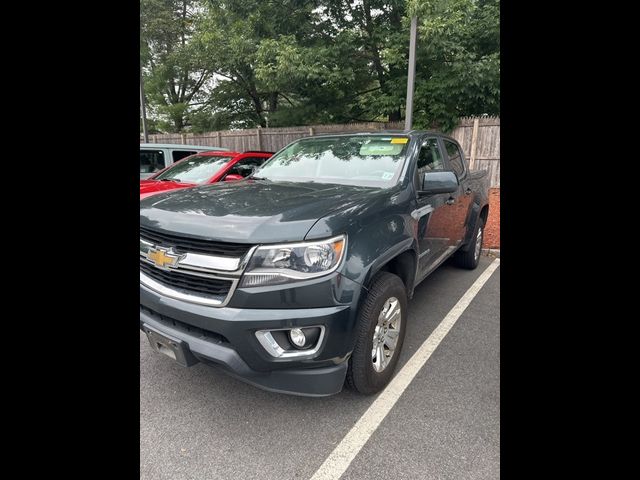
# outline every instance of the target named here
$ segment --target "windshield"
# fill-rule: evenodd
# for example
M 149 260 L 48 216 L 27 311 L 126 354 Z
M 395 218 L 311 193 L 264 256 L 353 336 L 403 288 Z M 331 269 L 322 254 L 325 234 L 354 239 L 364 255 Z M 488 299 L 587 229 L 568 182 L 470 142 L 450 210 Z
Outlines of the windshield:
M 234 156 L 215 156 L 193 155 L 175 164 L 154 178 L 154 180 L 171 180 L 189 183 L 202 183 L 207 181 L 224 167 Z
M 332 183 L 360 186 L 368 186 L 385 188 L 394 185 L 398 180 L 408 144 L 409 138 L 405 136 L 375 135 L 322 137 L 302 139 L 292 144 L 266 162 L 255 174 L 255 178 L 277 181 Z

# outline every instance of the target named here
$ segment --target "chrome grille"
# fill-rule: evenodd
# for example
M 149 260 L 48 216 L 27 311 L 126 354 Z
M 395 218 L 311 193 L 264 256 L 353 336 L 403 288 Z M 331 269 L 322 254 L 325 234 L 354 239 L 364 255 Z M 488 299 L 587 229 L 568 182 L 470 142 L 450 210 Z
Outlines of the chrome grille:
M 166 270 L 160 269 L 140 259 L 140 270 L 148 276 L 160 283 L 166 286 L 185 293 L 214 298 L 222 301 L 228 294 L 232 285 L 232 281 L 206 276 L 182 273 L 177 270 Z
M 182 236 L 170 234 L 155 235 L 149 234 L 149 229 L 140 227 L 140 281 L 141 285 L 165 296 L 193 303 L 219 307 L 226 305 L 232 296 L 254 247 L 247 245 L 226 244 L 221 242 L 198 240 L 199 245 L 188 243 Z
M 216 256 L 229 257 L 242 257 L 249 251 L 252 246 L 247 244 L 242 244 L 222 242 L 201 238 L 193 238 L 175 234 L 140 226 L 140 237 L 153 245 L 160 246 L 173 247 L 177 253 L 197 253 Z

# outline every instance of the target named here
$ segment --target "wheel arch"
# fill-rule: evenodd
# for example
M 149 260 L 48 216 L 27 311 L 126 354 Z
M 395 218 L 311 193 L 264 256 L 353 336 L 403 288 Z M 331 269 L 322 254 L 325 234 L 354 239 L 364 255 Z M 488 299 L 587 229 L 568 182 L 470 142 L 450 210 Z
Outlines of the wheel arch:
M 467 229 L 463 244 L 459 249 L 463 251 L 468 251 L 473 243 L 473 239 L 477 224 L 480 219 L 484 222 L 484 225 L 486 225 L 489 213 L 489 204 L 487 203 L 483 205 L 475 204 L 472 207 L 472 212 L 470 216 L 470 228 Z
M 400 252 L 393 257 L 371 268 L 366 284 L 369 285 L 371 281 L 378 272 L 385 271 L 397 275 L 402 281 L 406 289 L 408 299 L 412 298 L 415 286 L 416 273 L 418 262 L 418 256 L 414 248 L 409 248 Z

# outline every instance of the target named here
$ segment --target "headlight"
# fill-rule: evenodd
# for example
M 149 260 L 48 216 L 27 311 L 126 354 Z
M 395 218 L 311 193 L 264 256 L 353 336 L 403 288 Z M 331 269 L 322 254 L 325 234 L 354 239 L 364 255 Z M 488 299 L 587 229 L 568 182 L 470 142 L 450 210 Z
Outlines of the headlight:
M 332 272 L 338 267 L 343 257 L 346 244 L 346 236 L 342 235 L 327 240 L 290 244 L 274 245 L 258 247 L 253 254 L 247 266 L 242 280 L 241 287 L 276 285 L 298 280 L 303 280 L 322 276 Z

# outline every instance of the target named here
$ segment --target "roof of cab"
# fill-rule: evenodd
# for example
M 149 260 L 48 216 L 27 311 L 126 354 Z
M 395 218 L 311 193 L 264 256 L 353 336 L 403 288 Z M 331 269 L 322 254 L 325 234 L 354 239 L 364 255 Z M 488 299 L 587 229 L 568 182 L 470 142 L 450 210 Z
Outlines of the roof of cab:
M 228 149 L 219 147 L 207 146 L 197 145 L 175 144 L 146 143 L 140 143 L 140 148 L 166 148 L 187 150 L 208 151 L 213 150 L 224 151 L 228 151 Z
M 359 132 L 348 132 L 326 133 L 303 138 L 326 137 L 333 137 L 375 135 L 401 135 L 411 137 L 421 136 L 427 134 L 452 139 L 452 137 L 441 132 L 426 130 L 377 130 L 379 131 Z

